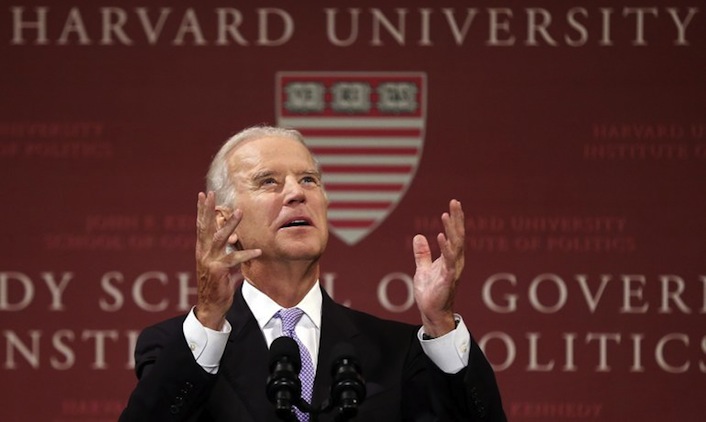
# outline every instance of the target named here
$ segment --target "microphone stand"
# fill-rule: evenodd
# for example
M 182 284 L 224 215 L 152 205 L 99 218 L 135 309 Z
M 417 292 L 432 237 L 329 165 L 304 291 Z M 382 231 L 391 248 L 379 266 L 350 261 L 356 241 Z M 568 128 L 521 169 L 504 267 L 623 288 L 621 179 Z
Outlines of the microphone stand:
M 297 417 L 292 407 L 298 408 L 302 413 L 309 413 L 309 422 L 317 422 L 320 414 L 336 410 L 334 422 L 346 422 L 357 415 L 359 406 L 366 397 L 365 383 L 351 346 L 345 343 L 341 343 L 334 348 L 335 356 L 339 356 L 334 362 L 331 372 L 333 380 L 330 395 L 320 406 L 315 407 L 302 398 L 300 379 L 295 375 L 299 372 L 298 353 L 294 359 L 294 371 L 290 362 L 286 359 L 277 362 L 273 373 L 268 380 L 267 391 L 268 396 L 275 406 L 276 414 L 278 418 L 286 422 L 297 422 Z M 289 348 L 296 348 L 296 343 L 287 337 L 288 341 L 278 339 L 277 350 L 288 351 L 291 357 L 295 355 Z M 275 348 L 274 341 L 271 350 Z
M 296 402 L 295 406 L 301 411 L 310 415 L 310 422 L 317 422 L 320 414 L 325 413 L 329 413 L 335 409 L 338 412 L 334 420 L 336 422 L 345 422 L 356 416 L 358 403 L 357 397 L 353 397 L 341 406 L 337 407 L 329 400 L 324 401 L 321 406 L 314 407 L 303 399 L 301 398 Z M 297 421 L 296 417 L 293 411 L 286 416 L 278 414 L 281 419 L 288 422 L 293 421 Z

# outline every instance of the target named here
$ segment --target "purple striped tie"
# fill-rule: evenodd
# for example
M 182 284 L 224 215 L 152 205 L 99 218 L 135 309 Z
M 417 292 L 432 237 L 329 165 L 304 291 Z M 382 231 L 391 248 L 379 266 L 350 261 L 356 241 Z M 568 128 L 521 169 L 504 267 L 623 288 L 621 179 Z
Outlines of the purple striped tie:
M 295 326 L 303 314 L 302 310 L 298 308 L 289 308 L 278 311 L 275 317 L 279 317 L 282 321 L 282 330 L 284 335 L 290 337 L 295 340 L 299 348 L 301 359 L 301 370 L 299 375 L 302 385 L 302 398 L 309 403 L 311 402 L 315 373 L 310 353 L 297 336 L 295 332 Z M 295 412 L 299 421 L 309 421 L 309 415 L 295 408 Z

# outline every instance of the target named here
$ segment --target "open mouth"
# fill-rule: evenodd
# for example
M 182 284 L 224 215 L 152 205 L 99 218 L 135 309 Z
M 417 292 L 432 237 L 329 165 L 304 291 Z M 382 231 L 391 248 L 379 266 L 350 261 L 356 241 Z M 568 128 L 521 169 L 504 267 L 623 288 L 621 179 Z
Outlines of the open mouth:
M 281 228 L 297 227 L 310 226 L 312 225 L 310 221 L 306 219 L 302 218 L 300 219 L 295 219 L 291 220 L 284 224 Z

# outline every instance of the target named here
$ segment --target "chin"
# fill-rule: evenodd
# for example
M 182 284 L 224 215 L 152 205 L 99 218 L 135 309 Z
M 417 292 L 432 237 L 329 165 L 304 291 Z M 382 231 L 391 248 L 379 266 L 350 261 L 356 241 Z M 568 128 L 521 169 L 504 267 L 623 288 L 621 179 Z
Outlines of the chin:
M 281 255 L 294 260 L 314 260 L 319 258 L 322 254 L 324 250 L 324 245 L 293 245 L 290 247 L 283 248 L 281 251 Z

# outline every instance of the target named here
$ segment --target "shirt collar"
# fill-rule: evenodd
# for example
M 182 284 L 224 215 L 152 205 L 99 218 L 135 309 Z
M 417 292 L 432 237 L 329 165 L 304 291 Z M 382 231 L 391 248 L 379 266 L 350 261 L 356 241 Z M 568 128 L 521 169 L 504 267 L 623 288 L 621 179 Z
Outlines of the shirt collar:
M 261 331 L 265 326 L 282 307 L 254 286 L 246 279 L 243 283 L 242 291 L 243 297 L 257 321 Z M 321 317 L 322 295 L 319 285 L 318 279 L 316 282 L 305 296 L 295 307 L 301 308 L 318 329 L 321 325 Z

